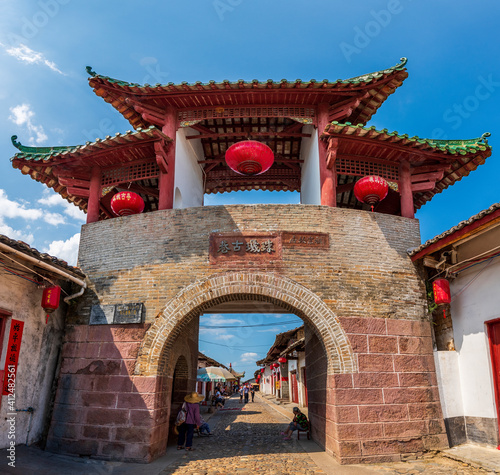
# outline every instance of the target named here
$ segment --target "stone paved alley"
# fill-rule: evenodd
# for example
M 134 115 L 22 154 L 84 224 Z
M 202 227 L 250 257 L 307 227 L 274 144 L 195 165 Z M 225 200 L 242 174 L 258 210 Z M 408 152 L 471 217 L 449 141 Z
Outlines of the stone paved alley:
M 301 435 L 301 441 L 297 440 L 296 434 L 290 441 L 283 441 L 280 433 L 289 420 L 261 397 L 257 397 L 255 402 L 240 406 L 237 399 L 228 400 L 225 407 L 210 419 L 209 424 L 214 434 L 212 437 L 194 438 L 195 452 L 183 453 L 178 461 L 161 472 L 162 474 L 189 475 L 211 475 L 260 473 L 281 475 L 296 474 L 305 475 L 334 473 L 343 474 L 369 474 L 373 473 L 388 474 L 475 474 L 488 472 L 440 456 L 418 461 L 390 464 L 366 466 L 339 466 L 318 449 L 314 442 L 306 440 L 305 435 Z
M 280 432 L 287 424 L 291 417 L 290 405 L 278 405 L 258 395 L 254 403 L 239 405 L 237 397 L 227 400 L 225 409 L 213 414 L 209 421 L 214 436 L 201 438 L 194 436 L 194 452 L 177 451 L 175 445 L 169 446 L 166 455 L 149 464 L 113 462 L 57 455 L 31 447 L 18 446 L 16 468 L 7 467 L 6 462 L 0 464 L 0 474 L 45 475 L 182 475 L 244 475 L 248 474 L 283 475 L 310 475 L 315 474 L 338 475 L 411 475 L 418 474 L 433 475 L 444 474 L 463 475 L 500 473 L 497 451 L 491 451 L 491 455 L 480 454 L 483 463 L 488 456 L 493 465 L 492 471 L 483 470 L 480 465 L 472 466 L 438 455 L 419 460 L 389 464 L 341 466 L 319 449 L 317 445 L 303 436 L 298 441 L 295 436 L 289 441 L 283 441 Z M 6 451 L 0 451 L 1 460 L 6 460 Z

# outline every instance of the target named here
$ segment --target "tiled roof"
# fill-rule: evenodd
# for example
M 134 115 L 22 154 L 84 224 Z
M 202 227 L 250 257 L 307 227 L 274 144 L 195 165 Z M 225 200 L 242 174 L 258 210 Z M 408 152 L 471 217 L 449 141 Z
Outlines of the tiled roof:
M 401 58 L 401 62 L 394 66 L 386 69 L 362 75 L 347 79 L 339 79 L 332 81 L 325 79 L 320 81 L 313 79 L 306 81 L 299 79 L 292 81 L 285 79 L 278 81 L 270 79 L 263 81 L 255 79 L 248 81 L 242 79 L 235 81 L 224 80 L 220 82 L 212 80 L 206 83 L 200 81 L 190 84 L 187 82 L 182 82 L 178 84 L 171 82 L 166 84 L 156 83 L 156 85 L 132 83 L 97 74 L 89 65 L 85 68 L 90 77 L 102 79 L 109 83 L 130 88 L 138 88 L 146 92 L 153 90 L 156 92 L 170 92 L 174 91 L 185 92 L 187 88 L 195 91 L 206 90 L 211 92 L 214 88 L 224 90 L 228 88 L 238 88 L 244 85 L 279 88 L 306 88 L 310 87 L 314 88 L 337 87 L 341 86 L 348 87 L 352 85 L 366 84 L 387 75 L 397 71 L 402 71 L 406 68 L 407 58 Z
M 118 146 L 139 142 L 143 140 L 159 138 L 169 141 L 172 140 L 153 125 L 148 128 L 131 131 L 130 130 L 123 134 L 117 133 L 113 136 L 107 136 L 103 139 L 98 138 L 93 142 L 87 142 L 83 145 L 69 146 L 45 147 L 35 147 L 25 146 L 18 142 L 16 134 L 11 137 L 12 143 L 19 151 L 10 160 L 21 159 L 37 162 L 43 162 L 52 159 L 59 158 L 78 157 Z
M 410 137 L 409 135 L 405 134 L 400 135 L 397 131 L 389 132 L 387 129 L 377 130 L 374 126 L 368 127 L 361 124 L 355 125 L 349 122 L 343 123 L 334 121 L 326 126 L 324 133 L 331 133 L 342 134 L 347 136 L 366 137 L 372 139 L 408 146 L 422 150 L 436 150 L 447 154 L 456 155 L 464 155 L 481 151 L 491 150 L 491 146 L 488 144 L 487 139 L 491 134 L 488 132 L 484 133 L 481 137 L 467 140 L 438 140 L 421 138 L 417 136 Z
M 418 173 L 418 167 L 426 166 L 444 170 L 441 178 L 436 180 L 434 188 L 429 191 L 413 191 L 415 209 L 417 209 L 432 199 L 434 195 L 441 192 L 458 181 L 484 163 L 491 154 L 492 147 L 486 142 L 491 133 L 484 133 L 481 137 L 467 140 L 442 140 L 426 139 L 415 136 L 411 137 L 406 134 L 401 135 L 397 132 L 390 132 L 386 129 L 378 130 L 374 126 L 368 127 L 361 124 L 355 125 L 349 122 L 343 123 L 334 121 L 326 126 L 321 138 L 325 140 L 331 137 L 339 138 L 338 156 L 365 156 L 388 163 L 393 162 L 396 166 L 403 160 L 408 160 Z
M 31 247 L 26 243 L 22 241 L 17 241 L 7 237 L 7 236 L 0 234 L 0 242 L 3 244 L 8 246 L 14 250 L 19 251 L 26 255 L 42 261 L 53 266 L 74 274 L 79 277 L 85 277 L 85 274 L 77 267 L 70 266 L 66 261 L 55 257 L 48 254 L 39 252 L 37 249 Z
M 491 217 L 495 213 L 500 214 L 500 202 L 494 204 L 487 209 L 481 211 L 475 215 L 466 220 L 462 221 L 455 226 L 444 232 L 427 241 L 419 246 L 409 251 L 408 253 L 410 257 L 413 257 L 430 247 L 431 245 L 436 244 L 448 237 L 460 231 L 464 230 L 468 227 L 487 217 Z
M 199 81 L 191 84 L 187 82 L 162 84 L 158 83 L 156 85 L 132 83 L 97 74 L 88 66 L 87 71 L 91 76 L 88 81 L 95 93 L 109 103 L 125 117 L 134 128 L 150 126 L 152 118 L 145 118 L 137 111 L 137 106 L 146 109 L 150 107 L 160 115 L 167 105 L 179 110 L 181 115 L 187 111 L 208 108 L 220 108 L 229 109 L 243 107 L 264 107 L 268 106 L 294 108 L 314 107 L 318 104 L 326 102 L 333 108 L 347 99 L 356 102 L 352 107 L 346 107 L 345 115 L 354 121 L 365 123 L 373 116 L 384 101 L 401 85 L 408 75 L 406 68 L 406 58 L 402 58 L 400 63 L 390 68 L 348 79 L 328 80 L 274 80 L 261 81 L 256 79 L 250 81 L 240 80 L 234 81 L 224 80 L 220 82 L 212 81 L 205 83 Z

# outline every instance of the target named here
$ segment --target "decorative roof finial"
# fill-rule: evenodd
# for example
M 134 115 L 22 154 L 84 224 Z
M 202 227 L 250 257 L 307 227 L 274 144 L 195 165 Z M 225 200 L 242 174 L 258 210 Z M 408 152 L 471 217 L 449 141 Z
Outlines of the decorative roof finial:
M 15 147 L 20 150 L 21 144 L 21 143 L 17 141 L 18 136 L 16 135 L 12 135 L 11 138 L 12 143 L 14 146 Z
M 396 68 L 402 68 L 406 66 L 408 59 L 405 57 L 404 57 L 400 58 L 400 60 L 401 61 L 397 66 L 396 64 Z
M 481 141 L 484 141 L 485 144 L 488 144 L 487 137 L 490 137 L 491 135 L 492 134 L 488 132 L 484 132 L 486 133 L 483 133 L 481 137 Z
M 86 66 L 86 70 L 89 75 L 93 77 L 97 76 L 97 73 L 94 71 L 93 71 L 91 66 Z

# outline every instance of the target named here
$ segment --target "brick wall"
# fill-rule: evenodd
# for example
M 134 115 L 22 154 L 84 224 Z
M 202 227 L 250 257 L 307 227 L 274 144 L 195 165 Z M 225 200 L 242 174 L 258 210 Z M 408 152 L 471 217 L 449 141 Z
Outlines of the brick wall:
M 405 251 L 419 244 L 418 221 L 389 215 L 317 206 L 275 205 L 255 205 L 167 210 L 93 223 L 83 226 L 78 264 L 89 277 L 89 288 L 68 317 L 74 333 L 82 335 L 65 349 L 60 387 L 54 419 L 67 421 L 52 432 L 51 449 L 76 453 L 87 452 L 100 457 L 134 459 L 132 448 L 140 460 L 149 460 L 162 452 L 168 436 L 173 373 L 182 348 L 187 348 L 186 361 L 194 363 L 198 316 L 216 304 L 231 301 L 259 301 L 271 303 L 303 318 L 308 326 L 306 354 L 310 411 L 315 438 L 342 462 L 369 460 L 378 457 L 393 457 L 441 445 L 444 432 L 433 372 L 432 349 L 428 344 L 416 347 L 430 337 L 420 328 L 428 328 L 424 285 Z M 330 242 L 329 249 L 282 246 L 280 259 L 254 259 L 209 263 L 209 240 L 211 233 L 268 232 L 278 233 L 282 231 L 328 233 Z M 143 302 L 146 310 L 146 324 L 135 327 L 88 326 L 91 305 Z M 110 377 L 152 382 L 143 399 L 128 397 L 128 407 L 123 407 L 125 395 L 109 390 L 106 381 Z M 128 435 L 133 426 L 130 418 L 140 410 L 152 413 L 135 439 Z M 112 418 L 98 433 L 92 422 L 99 418 L 92 413 Z M 72 420 L 62 417 L 76 404 L 85 409 Z M 91 426 L 100 438 L 78 440 Z M 365 411 L 379 413 L 384 420 L 366 421 Z M 123 393 L 142 393 L 128 385 Z M 380 447 L 381 437 L 391 448 Z M 374 431 L 366 436 L 363 425 Z M 190 370 L 193 381 L 195 364 Z

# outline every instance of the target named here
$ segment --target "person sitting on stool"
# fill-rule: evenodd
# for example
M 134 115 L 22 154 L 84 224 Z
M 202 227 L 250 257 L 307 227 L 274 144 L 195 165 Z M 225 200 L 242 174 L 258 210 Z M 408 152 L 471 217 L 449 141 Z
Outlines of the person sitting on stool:
M 309 424 L 306 415 L 302 413 L 298 407 L 294 407 L 293 410 L 294 417 L 292 421 L 289 425 L 287 430 L 280 434 L 284 436 L 283 440 L 290 440 L 292 435 L 293 431 L 300 429 L 301 430 L 309 430 Z

